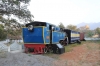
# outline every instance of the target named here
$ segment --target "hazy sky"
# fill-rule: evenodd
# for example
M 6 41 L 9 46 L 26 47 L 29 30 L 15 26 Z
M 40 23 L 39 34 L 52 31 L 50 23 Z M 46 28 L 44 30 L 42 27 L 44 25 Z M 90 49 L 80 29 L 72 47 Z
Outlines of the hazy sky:
M 58 25 L 61 21 L 65 26 L 69 24 L 73 24 L 75 25 L 80 23 L 83 22 L 89 23 L 90 22 L 100 22 L 100 0 L 31 0 L 29 7 L 29 9 L 34 16 L 34 20 L 39 21 L 44 21 L 54 24 Z

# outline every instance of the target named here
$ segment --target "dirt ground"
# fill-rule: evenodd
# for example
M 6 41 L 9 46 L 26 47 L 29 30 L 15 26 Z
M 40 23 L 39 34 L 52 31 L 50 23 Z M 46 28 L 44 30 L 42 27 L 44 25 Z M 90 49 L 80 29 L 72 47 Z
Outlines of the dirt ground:
M 42 55 L 31 55 L 23 53 L 17 53 L 13 54 L 11 53 L 7 53 L 7 56 L 4 52 L 3 55 L 1 54 L 2 57 L 5 57 L 3 58 L 0 58 L 0 66 L 100 66 L 100 40 L 99 42 L 95 41 L 84 41 L 86 42 L 82 42 L 82 44 L 72 44 L 68 46 L 64 47 L 67 48 L 65 53 L 61 54 L 62 55 L 58 54 L 54 54 L 50 53 L 51 54 L 46 54 L 46 56 L 45 55 L 44 53 L 42 57 Z M 47 56 L 49 56 L 49 57 L 45 57 Z M 53 58 L 50 58 L 51 57 Z
M 100 66 L 100 43 L 90 42 L 86 42 L 82 43 L 82 44 L 75 47 L 74 47 L 72 51 L 68 52 L 65 53 L 60 55 L 58 59 L 59 60 L 54 61 L 55 66 Z

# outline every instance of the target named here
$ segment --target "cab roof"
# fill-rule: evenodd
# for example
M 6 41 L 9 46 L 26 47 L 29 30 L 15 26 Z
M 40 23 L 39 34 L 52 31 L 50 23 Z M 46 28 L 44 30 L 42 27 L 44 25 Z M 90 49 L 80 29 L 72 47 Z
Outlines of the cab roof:
M 58 27 L 55 25 L 51 24 L 47 22 L 38 21 L 34 21 L 25 25 L 27 28 L 29 25 L 38 26 L 46 26 L 46 24 L 53 25 L 51 26 L 55 26 Z

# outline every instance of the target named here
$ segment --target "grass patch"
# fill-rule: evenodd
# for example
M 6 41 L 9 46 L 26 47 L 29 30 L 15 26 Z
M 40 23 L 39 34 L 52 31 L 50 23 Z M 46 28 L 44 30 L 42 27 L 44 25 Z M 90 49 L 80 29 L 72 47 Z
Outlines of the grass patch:
M 96 50 L 96 47 L 98 49 L 99 48 L 100 50 L 100 46 L 98 45 L 97 45 L 96 46 L 92 44 L 96 44 L 100 44 L 100 41 L 92 40 L 94 41 L 81 41 L 81 44 L 76 43 L 67 45 L 66 47 L 65 45 L 65 53 L 68 52 L 72 51 L 74 47 L 76 47 L 82 45 L 86 46 L 89 50 L 93 50 L 91 49 Z M 47 56 L 55 59 L 60 60 L 59 56 L 62 54 L 53 54 L 52 52 L 50 53 L 43 54 L 43 56 Z M 86 61 L 79 60 L 81 61 L 78 63 L 82 64 Z M 67 62 L 66 60 L 66 64 L 67 66 Z M 93 45 L 93 46 L 92 47 L 92 45 Z
M 85 44 L 88 49 L 91 50 L 95 50 L 99 48 L 100 48 L 99 46 L 97 47 L 98 46 L 94 44 L 100 44 L 100 40 L 88 40 L 83 43 L 84 44 Z
M 65 47 L 65 52 L 69 52 L 73 50 L 73 46 L 74 47 L 78 46 L 84 43 L 79 44 L 77 43 L 73 43 L 75 44 L 70 44 L 66 46 Z M 47 53 L 42 55 L 44 56 L 48 56 L 55 59 L 59 59 L 60 54 Z
M 65 46 L 65 52 L 69 52 L 73 50 L 73 47 L 81 45 L 81 44 L 76 43 L 74 44 L 70 44 L 67 46 Z
M 93 41 L 95 42 L 93 43 L 100 44 L 100 40 L 95 40 L 97 41 Z
M 70 46 L 66 46 L 65 48 L 65 52 L 69 52 L 72 51 L 72 47 Z
M 93 43 L 100 44 L 100 40 L 87 40 L 86 43 Z

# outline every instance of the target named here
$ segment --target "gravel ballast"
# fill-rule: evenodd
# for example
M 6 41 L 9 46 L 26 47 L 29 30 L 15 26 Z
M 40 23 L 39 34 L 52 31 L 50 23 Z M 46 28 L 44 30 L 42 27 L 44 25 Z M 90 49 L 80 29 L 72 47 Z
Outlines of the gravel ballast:
M 39 55 L 33 55 L 22 53 L 5 53 L 7 54 L 6 57 L 2 58 L 0 58 L 0 66 L 54 66 L 53 63 L 55 60 L 55 59 L 45 56 Z

